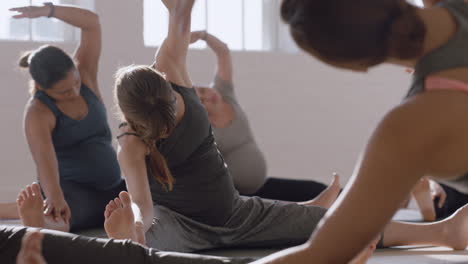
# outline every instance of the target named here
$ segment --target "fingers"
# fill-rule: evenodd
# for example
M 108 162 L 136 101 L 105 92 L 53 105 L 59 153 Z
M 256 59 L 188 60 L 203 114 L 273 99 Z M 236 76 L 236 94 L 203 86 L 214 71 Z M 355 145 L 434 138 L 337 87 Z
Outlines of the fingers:
M 16 15 L 12 16 L 12 18 L 17 19 L 23 18 L 27 18 L 29 17 L 25 14 L 18 14 L 20 15 Z
M 64 220 L 68 225 L 69 223 L 70 218 L 71 220 L 71 211 L 68 205 L 67 205 L 64 211 L 63 217 L 64 215 Z
M 53 217 L 55 221 L 59 221 L 58 220 L 61 215 L 61 213 L 59 209 L 55 208 L 54 207 L 53 213 Z
M 445 203 L 447 196 L 446 192 L 443 189 L 440 193 L 438 205 L 439 208 L 442 208 Z

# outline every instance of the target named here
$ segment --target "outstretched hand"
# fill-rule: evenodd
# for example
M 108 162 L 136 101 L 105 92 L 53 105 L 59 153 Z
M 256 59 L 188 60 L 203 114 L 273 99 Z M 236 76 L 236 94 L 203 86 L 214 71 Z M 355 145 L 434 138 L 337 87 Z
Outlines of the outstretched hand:
M 8 9 L 11 11 L 19 13 L 19 14 L 14 15 L 13 18 L 17 19 L 26 18 L 35 18 L 48 16 L 50 12 L 50 7 L 46 6 L 23 6 L 25 7 L 20 7 Z

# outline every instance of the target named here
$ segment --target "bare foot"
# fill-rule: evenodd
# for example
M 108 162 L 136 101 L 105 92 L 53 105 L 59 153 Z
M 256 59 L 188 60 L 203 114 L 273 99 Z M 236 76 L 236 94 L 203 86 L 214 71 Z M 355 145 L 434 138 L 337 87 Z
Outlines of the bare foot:
M 130 239 L 134 241 L 139 241 L 138 233 L 136 232 L 135 221 L 131 205 L 131 200 L 129 194 L 126 192 L 121 192 L 118 197 L 110 201 L 106 207 L 105 214 L 105 222 L 104 224 L 105 230 L 109 238 L 120 239 Z
M 447 245 L 455 250 L 465 250 L 468 245 L 468 205 L 465 206 L 459 209 L 453 214 L 448 218 L 442 221 L 445 223 L 444 234 L 445 240 Z
M 16 262 L 18 264 L 46 264 L 46 262 L 42 255 L 42 244 L 43 234 L 37 231 L 33 231 L 31 232 L 27 232 L 24 236 L 22 240 L 20 253 L 19 251 Z
M 339 175 L 335 173 L 334 172 L 333 177 L 334 177 L 330 185 L 321 193 L 314 199 L 306 202 L 302 202 L 298 204 L 305 205 L 307 205 L 318 206 L 329 209 L 331 206 L 337 198 L 340 192 L 341 186 L 340 187 Z
M 24 226 L 37 227 L 43 228 L 45 224 L 44 216 L 43 211 L 44 204 L 39 185 L 36 182 L 31 185 L 27 185 L 25 189 L 21 190 L 18 196 L 17 201 L 18 212 L 20 216 L 22 222 Z
M 416 201 L 423 217 L 424 221 L 431 222 L 436 220 L 436 214 L 432 197 L 431 193 L 430 182 L 428 179 L 423 178 L 413 189 L 412 194 Z

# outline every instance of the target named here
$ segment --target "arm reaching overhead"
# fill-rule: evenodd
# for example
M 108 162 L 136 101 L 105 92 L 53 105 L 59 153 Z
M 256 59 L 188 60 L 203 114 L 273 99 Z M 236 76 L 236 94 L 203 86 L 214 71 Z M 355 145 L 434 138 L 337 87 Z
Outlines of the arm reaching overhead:
M 191 43 L 201 40 L 205 41 L 208 46 L 212 49 L 215 54 L 217 58 L 217 66 L 216 75 L 223 80 L 226 81 L 232 82 L 233 76 L 233 71 L 232 60 L 230 52 L 228 45 L 216 37 L 210 34 L 205 31 L 195 31 L 191 33 Z
M 194 4 L 194 0 L 162 0 L 162 1 L 169 11 L 169 27 L 167 36 L 156 53 L 154 67 L 157 70 L 166 74 L 166 79 L 169 81 L 182 86 L 190 88 L 193 86 L 187 70 L 186 60 L 188 48 L 190 41 L 191 15 L 192 9 Z
M 81 28 L 81 39 L 75 52 L 74 56 L 82 81 L 101 98 L 97 82 L 98 65 L 101 52 L 101 29 L 98 15 L 88 10 L 72 6 L 56 5 L 47 5 L 43 6 L 29 6 L 9 9 L 20 13 L 12 17 L 19 19 L 19 18 L 54 17 L 76 27 Z

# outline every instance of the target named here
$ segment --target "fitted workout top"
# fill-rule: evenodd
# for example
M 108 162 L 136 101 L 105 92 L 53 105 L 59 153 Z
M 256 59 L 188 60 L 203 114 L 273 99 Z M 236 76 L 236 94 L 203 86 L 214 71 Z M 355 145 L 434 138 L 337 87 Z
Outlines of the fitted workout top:
M 148 174 L 151 192 L 154 204 L 163 206 L 192 219 L 213 226 L 222 226 L 231 215 L 235 201 L 238 196 L 223 158 L 217 147 L 212 131 L 211 125 L 206 111 L 193 88 L 186 88 L 172 83 L 172 88 L 182 96 L 185 106 L 184 116 L 168 138 L 158 141 L 156 145 L 161 154 L 165 157 L 170 171 L 175 180 L 172 190 L 168 191 L 156 179 L 151 173 L 147 162 Z
M 454 36 L 444 45 L 421 58 L 415 68 L 412 85 L 406 97 L 407 98 L 426 91 L 437 90 L 454 90 L 468 92 L 468 84 L 459 81 L 436 77 L 429 75 L 442 71 L 455 68 L 468 67 L 468 4 L 461 0 L 446 0 L 439 3 L 438 6 L 445 8 L 449 11 L 456 20 L 458 24 L 457 30 Z M 464 175 L 453 180 L 448 180 L 440 181 L 459 191 L 468 194 L 468 172 Z
M 94 189 L 103 190 L 108 190 L 113 188 L 120 184 L 122 180 L 120 170 L 115 151 L 112 145 L 112 138 L 110 129 L 108 123 L 106 109 L 103 103 L 86 85 L 82 84 L 80 92 L 88 107 L 88 113 L 83 119 L 79 120 L 72 119 L 59 109 L 52 98 L 42 91 L 38 91 L 34 94 L 34 98 L 40 101 L 50 109 L 56 118 L 56 125 L 52 132 L 52 140 L 58 161 L 59 173 L 60 179 L 66 180 L 87 185 Z

